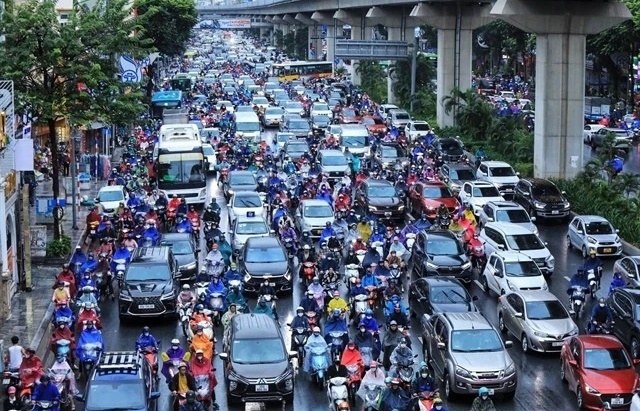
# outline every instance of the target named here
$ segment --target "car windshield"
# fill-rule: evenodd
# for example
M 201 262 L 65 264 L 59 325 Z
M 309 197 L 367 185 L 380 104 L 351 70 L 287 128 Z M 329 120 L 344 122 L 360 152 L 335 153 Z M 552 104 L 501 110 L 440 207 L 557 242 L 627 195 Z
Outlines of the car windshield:
M 474 187 L 473 190 L 473 196 L 476 197 L 500 197 L 500 194 L 497 188 L 493 186 L 487 186 L 485 187 Z
M 246 121 L 244 122 L 236 122 L 236 131 L 239 132 L 255 132 L 260 131 L 261 127 L 259 122 L 257 121 Z
M 541 242 L 537 236 L 533 234 L 524 234 L 520 235 L 507 235 L 506 238 L 508 245 L 511 250 L 520 250 L 524 251 L 529 250 L 535 250 L 544 249 L 545 245 Z
M 441 237 L 437 239 L 429 239 L 427 242 L 426 251 L 428 255 L 459 255 L 463 254 L 460 246 L 458 242 L 452 239 L 447 239 Z
M 317 115 L 313 117 L 313 122 L 318 123 L 327 124 L 330 122 L 330 118 L 326 115 Z
M 490 175 L 494 177 L 509 177 L 516 176 L 515 172 L 514 171 L 511 167 L 492 167 L 488 170 L 490 170 Z
M 612 226 L 607 222 L 603 221 L 604 222 L 591 222 L 586 225 L 586 235 L 602 235 L 613 234 L 614 230 Z
M 322 159 L 322 165 L 327 166 L 346 166 L 348 163 L 347 159 L 342 155 L 337 155 L 335 156 L 323 156 Z
M 123 193 L 121 190 L 114 190 L 110 191 L 103 191 L 99 193 L 98 198 L 100 202 L 111 202 L 122 201 L 124 200 Z
M 452 180 L 469 181 L 475 180 L 476 178 L 472 170 L 463 169 L 457 170 L 452 170 L 454 169 L 450 170 L 449 175 Z
M 296 102 L 290 101 L 292 102 L 288 102 L 285 107 L 286 109 L 295 110 L 302 110 L 303 108 L 302 104 L 298 102 Z
M 430 130 L 430 127 L 428 123 L 415 123 L 414 122 L 413 127 L 416 131 L 426 131 Z
M 215 152 L 212 146 L 208 145 L 203 145 L 202 147 L 204 155 L 207 156 L 211 155 L 215 155 Z
M 294 134 L 290 133 L 278 133 L 277 136 L 277 141 L 280 142 L 286 142 L 290 140 L 295 138 Z
M 526 307 L 527 317 L 531 320 L 553 320 L 570 318 L 567 312 L 563 307 L 562 303 L 557 300 L 552 300 L 548 301 L 534 301 L 526 302 Z
M 460 287 L 455 287 L 443 286 L 441 287 L 432 287 L 430 295 L 431 301 L 436 304 L 469 304 L 469 299 L 465 290 Z
M 500 222 L 519 223 L 527 223 L 531 221 L 528 215 L 525 210 L 517 209 L 511 210 L 498 210 L 496 213 L 496 221 Z
M 451 139 L 452 140 L 441 140 L 440 143 L 441 149 L 446 152 L 455 152 L 457 151 L 462 152 L 462 150 L 459 142 Z
M 269 231 L 264 222 L 260 221 L 255 221 L 251 222 L 239 222 L 236 227 L 236 234 L 246 235 L 259 234 L 267 234 Z
M 309 128 L 309 124 L 305 121 L 291 121 L 289 124 L 289 128 L 294 129 L 307 129 Z
M 584 356 L 584 368 L 594 370 L 613 370 L 628 369 L 631 367 L 631 363 L 627 354 L 624 348 L 594 348 L 592 349 L 585 349 Z
M 137 264 L 130 264 L 126 273 L 126 281 L 137 281 L 141 282 L 148 281 L 167 281 L 171 278 L 171 274 L 169 270 L 169 266 L 166 264 L 156 264 L 141 263 Z
M 305 206 L 303 210 L 304 217 L 313 218 L 333 217 L 333 210 L 329 205 L 325 206 L 319 205 L 313 206 Z
M 250 195 L 252 196 L 245 195 L 241 196 L 237 196 L 234 198 L 233 207 L 244 208 L 253 208 L 262 207 L 262 201 L 259 195 Z
M 120 379 L 110 379 L 105 381 L 100 381 L 94 380 L 89 386 L 88 392 L 86 395 L 86 408 L 92 410 L 138 410 L 147 408 L 144 388 L 144 384 L 138 380 L 129 381 Z
M 286 152 L 289 153 L 303 153 L 309 150 L 309 149 L 308 145 L 304 144 L 289 144 L 287 147 Z
M 382 151 L 382 157 L 385 158 L 393 158 L 393 159 L 406 157 L 406 155 L 403 149 L 399 147 L 395 147 L 383 146 Z
M 547 185 L 534 185 L 532 188 L 532 192 L 533 196 L 537 197 L 546 196 L 558 196 L 562 195 L 558 188 L 554 185 L 549 184 Z
M 283 113 L 283 112 L 282 108 L 278 107 L 269 107 L 271 108 L 267 108 L 265 112 L 266 115 L 280 115 L 280 117 Z
M 252 247 L 251 248 L 247 247 L 246 258 L 246 263 L 269 263 L 282 262 L 287 260 L 281 248 L 277 247 L 264 248 Z
M 253 104 L 268 104 L 268 100 L 264 97 L 254 97 L 253 100 Z
M 169 241 L 165 242 L 164 241 L 160 244 L 170 246 L 174 255 L 187 255 L 193 253 L 193 249 L 189 241 L 179 241 L 173 242 Z
M 232 185 L 256 185 L 255 177 L 252 175 L 237 175 L 231 174 L 229 177 L 229 184 Z
M 385 186 L 387 185 L 381 186 L 372 185 L 368 187 L 368 197 L 373 198 L 393 198 L 397 196 L 395 188 L 391 186 Z
M 316 103 L 314 104 L 313 105 L 313 110 L 318 111 L 325 111 L 329 110 L 329 108 L 327 104 L 320 103 Z
M 410 120 L 410 117 L 408 113 L 396 113 L 395 115 L 395 119 L 400 120 Z
M 446 187 L 425 187 L 423 195 L 425 198 L 432 199 L 447 198 L 452 197 L 451 191 Z
M 287 360 L 287 355 L 284 349 L 283 343 L 280 339 L 272 338 L 268 339 L 260 338 L 255 339 L 234 339 L 231 351 L 231 361 L 238 364 L 267 364 L 280 363 Z
M 341 138 L 341 145 L 345 147 L 365 147 L 369 145 L 369 137 L 367 136 L 344 136 L 344 134 Z
M 367 125 L 382 125 L 385 123 L 379 118 L 366 117 L 362 119 L 362 124 Z
M 341 114 L 345 117 L 356 117 L 356 113 L 354 110 L 342 109 Z
M 519 277 L 540 276 L 541 274 L 535 262 L 533 261 L 520 261 L 518 262 L 506 262 L 506 275 L 510 277 Z
M 451 349 L 455 352 L 488 352 L 501 351 L 503 348 L 501 340 L 494 329 L 479 329 L 477 330 L 465 330 L 453 331 L 451 337 Z

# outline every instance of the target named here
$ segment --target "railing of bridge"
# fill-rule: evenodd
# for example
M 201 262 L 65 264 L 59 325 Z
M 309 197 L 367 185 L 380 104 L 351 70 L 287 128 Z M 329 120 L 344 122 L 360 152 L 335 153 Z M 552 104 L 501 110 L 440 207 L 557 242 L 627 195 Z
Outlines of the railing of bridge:
M 249 8 L 254 8 L 270 6 L 281 3 L 291 2 L 293 0 L 257 0 L 253 1 L 243 0 L 224 0 L 220 2 L 215 0 L 210 2 L 206 1 L 199 2 L 198 9 L 205 9 L 214 8 L 220 10 L 230 9 Z

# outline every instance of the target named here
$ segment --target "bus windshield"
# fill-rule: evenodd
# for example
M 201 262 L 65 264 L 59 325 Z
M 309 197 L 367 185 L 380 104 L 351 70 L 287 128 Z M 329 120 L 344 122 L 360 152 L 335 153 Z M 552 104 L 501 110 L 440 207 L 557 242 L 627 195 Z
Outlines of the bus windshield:
M 202 153 L 193 153 L 178 153 L 160 154 L 158 158 L 158 180 L 161 184 L 165 185 L 192 183 L 205 183 L 204 166 L 204 157 Z

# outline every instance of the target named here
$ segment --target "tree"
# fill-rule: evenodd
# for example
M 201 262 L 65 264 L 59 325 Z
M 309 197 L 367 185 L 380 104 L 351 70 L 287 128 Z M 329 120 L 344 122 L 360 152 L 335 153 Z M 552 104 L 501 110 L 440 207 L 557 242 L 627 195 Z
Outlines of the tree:
M 142 28 L 141 34 L 142 38 L 150 40 L 156 51 L 165 56 L 171 57 L 183 54 L 193 28 L 198 20 L 195 2 L 191 0 L 135 0 L 134 5 L 137 11 L 139 22 Z M 147 67 L 148 82 L 146 86 L 146 93 L 149 98 L 153 92 L 154 86 L 153 80 L 156 67 L 155 62 Z
M 411 99 L 411 73 L 412 59 L 399 60 L 391 64 L 389 68 L 391 75 L 394 75 L 397 80 L 394 84 L 394 92 L 399 101 L 402 106 L 409 106 Z M 427 93 L 435 93 L 435 85 L 433 81 L 436 77 L 436 68 L 433 60 L 431 60 L 423 54 L 418 54 L 416 61 L 416 97 L 418 92 L 423 92 L 422 97 Z
M 135 84 L 122 84 L 118 78 L 114 55 L 120 52 L 136 57 L 149 55 L 150 46 L 141 40 L 135 33 L 138 28 L 125 0 L 100 1 L 92 8 L 75 4 L 65 25 L 59 23 L 54 0 L 28 0 L 20 5 L 8 3 L 3 21 L 6 40 L 0 47 L 0 77 L 13 80 L 15 85 L 17 112 L 28 114 L 35 120 L 46 123 L 49 131 L 48 140 L 52 156 L 53 198 L 57 201 L 59 194 L 59 165 L 56 121 L 65 117 L 71 126 L 82 126 L 94 121 L 106 123 L 120 123 L 132 121 L 143 109 L 140 100 L 141 96 Z M 61 237 L 59 221 L 54 213 L 54 239 L 58 241 Z
M 356 73 L 360 75 L 361 81 L 361 88 L 366 93 L 375 101 L 381 101 L 386 98 L 387 92 L 387 88 L 386 81 L 382 81 L 382 79 L 386 79 L 387 75 L 383 67 L 378 62 L 374 61 L 363 60 L 358 62 L 355 68 Z

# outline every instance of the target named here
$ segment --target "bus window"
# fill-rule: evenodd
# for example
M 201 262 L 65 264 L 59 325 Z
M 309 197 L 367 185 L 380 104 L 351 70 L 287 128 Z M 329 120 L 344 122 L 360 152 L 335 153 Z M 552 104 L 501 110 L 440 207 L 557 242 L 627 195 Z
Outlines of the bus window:
M 205 177 L 203 171 L 204 158 L 202 153 L 175 153 L 171 154 L 161 154 L 158 159 L 158 177 L 161 182 L 166 183 L 184 183 L 205 181 Z

